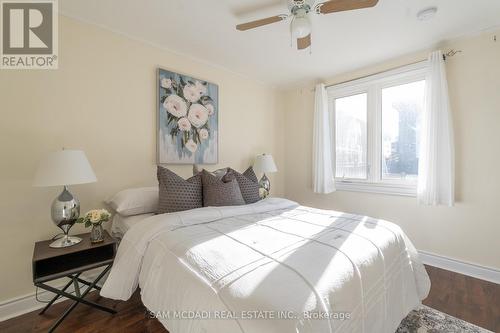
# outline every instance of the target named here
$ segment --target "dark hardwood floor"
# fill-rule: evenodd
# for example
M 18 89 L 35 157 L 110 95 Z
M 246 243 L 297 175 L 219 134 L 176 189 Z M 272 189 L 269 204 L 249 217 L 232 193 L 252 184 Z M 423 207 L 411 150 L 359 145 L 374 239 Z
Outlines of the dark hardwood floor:
M 429 297 L 423 302 L 428 306 L 488 329 L 494 332 L 500 332 L 500 285 L 476 279 L 430 266 L 426 266 L 432 282 L 432 287 Z M 80 304 L 58 328 L 55 332 L 66 333 L 114 332 L 133 333 L 167 332 L 157 320 L 148 317 L 146 309 L 141 302 L 139 293 L 137 291 L 128 302 L 120 302 L 102 298 L 96 293 L 91 294 L 89 298 L 106 306 L 113 307 L 119 312 L 114 316 Z M 42 317 L 35 311 L 0 323 L 0 332 L 4 333 L 39 332 L 46 332 L 54 320 L 64 312 L 70 301 L 65 301 L 52 306 Z
M 426 266 L 427 271 L 431 279 L 432 284 L 429 296 L 422 302 L 428 306 L 434 308 L 453 316 L 490 330 L 494 332 L 500 333 L 500 285 L 449 271 L 430 266 Z
M 117 314 L 111 315 L 105 312 L 79 304 L 60 325 L 55 332 L 66 333 L 86 333 L 109 332 L 135 333 L 156 332 L 167 332 L 159 321 L 148 317 L 146 308 L 142 305 L 139 292 L 136 292 L 131 299 L 125 302 L 112 300 L 100 297 L 96 291 L 89 294 L 88 299 L 95 301 L 105 306 L 113 308 L 117 310 Z M 65 310 L 72 302 L 68 300 L 55 304 L 42 315 L 38 315 L 39 310 L 28 313 L 8 320 L 0 323 L 0 332 L 4 333 L 39 332 L 47 332 L 53 323 Z

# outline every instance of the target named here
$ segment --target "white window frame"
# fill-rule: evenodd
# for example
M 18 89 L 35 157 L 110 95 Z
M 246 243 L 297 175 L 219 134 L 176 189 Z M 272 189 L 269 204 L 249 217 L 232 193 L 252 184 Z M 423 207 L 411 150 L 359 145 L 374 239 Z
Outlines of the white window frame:
M 428 61 L 423 61 L 359 79 L 327 87 L 329 111 L 332 129 L 332 156 L 334 156 L 333 164 L 335 167 L 335 154 L 336 150 L 335 137 L 336 126 L 335 121 L 335 99 L 346 97 L 358 94 L 367 93 L 367 179 L 359 179 L 335 178 L 337 190 L 377 193 L 410 196 L 416 196 L 417 182 L 403 179 L 384 179 L 381 171 L 382 159 L 382 90 L 389 87 L 401 85 L 426 79 Z

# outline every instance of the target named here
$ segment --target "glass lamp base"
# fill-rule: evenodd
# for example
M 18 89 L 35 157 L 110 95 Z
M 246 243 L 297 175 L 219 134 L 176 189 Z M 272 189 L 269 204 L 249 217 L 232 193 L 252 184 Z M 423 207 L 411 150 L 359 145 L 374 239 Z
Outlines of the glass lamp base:
M 77 244 L 81 242 L 82 240 L 81 238 L 72 236 L 64 236 L 56 240 L 49 245 L 52 248 L 62 248 L 72 246 Z
M 259 188 L 260 186 L 259 192 L 260 196 L 262 199 L 267 198 L 270 192 L 270 181 L 264 173 L 262 177 L 259 182 Z

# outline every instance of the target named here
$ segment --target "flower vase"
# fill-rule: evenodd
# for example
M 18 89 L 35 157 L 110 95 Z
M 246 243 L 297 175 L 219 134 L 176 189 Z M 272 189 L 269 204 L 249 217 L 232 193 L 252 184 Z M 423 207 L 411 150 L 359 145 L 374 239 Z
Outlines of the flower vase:
M 101 223 L 96 223 L 98 224 L 92 224 L 92 228 L 90 234 L 90 239 L 91 243 L 98 243 L 104 241 L 104 231 L 102 226 Z

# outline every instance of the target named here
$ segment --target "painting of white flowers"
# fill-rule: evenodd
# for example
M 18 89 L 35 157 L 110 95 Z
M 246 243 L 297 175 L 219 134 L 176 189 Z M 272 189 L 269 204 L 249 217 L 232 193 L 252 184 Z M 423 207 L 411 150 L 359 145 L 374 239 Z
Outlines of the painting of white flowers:
M 218 85 L 163 69 L 158 69 L 158 76 L 158 164 L 214 164 L 218 162 Z

